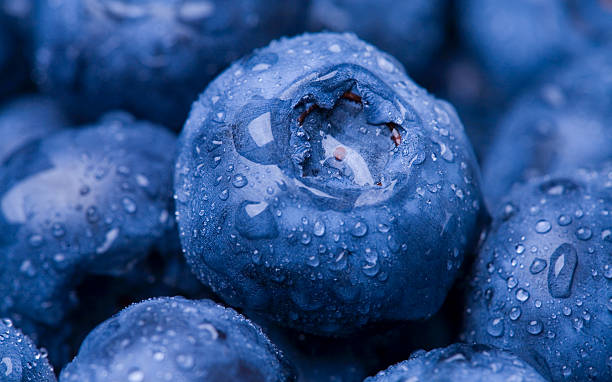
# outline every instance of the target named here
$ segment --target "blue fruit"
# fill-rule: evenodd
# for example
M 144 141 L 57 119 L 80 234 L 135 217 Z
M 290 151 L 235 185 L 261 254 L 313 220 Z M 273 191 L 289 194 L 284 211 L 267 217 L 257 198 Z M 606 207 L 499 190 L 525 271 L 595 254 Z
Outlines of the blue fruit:
M 309 10 L 308 21 L 310 31 L 318 31 L 325 30 L 339 32 L 353 32 L 366 41 L 375 45 L 382 50 L 391 54 L 403 63 L 411 75 L 422 72 L 432 60 L 442 44 L 444 37 L 444 14 L 447 0 L 421 0 L 403 1 L 385 0 L 373 2 L 366 0 L 313 0 Z
M 75 0 L 43 1 L 36 22 L 36 59 L 37 81 L 43 89 L 61 98 L 74 114 L 86 120 L 95 118 L 105 111 L 117 108 L 125 109 L 142 118 L 177 128 L 184 123 L 192 102 L 211 79 L 234 60 L 273 39 L 294 31 L 303 12 L 304 1 L 262 0 L 122 0 L 118 1 L 100 0 L 89 1 Z
M 516 0 L 512 1 L 498 0 L 461 0 L 459 4 L 459 21 L 462 37 L 467 46 L 479 60 L 488 75 L 489 79 L 499 92 L 509 94 L 524 85 L 537 73 L 561 61 L 580 44 L 581 38 L 573 27 L 569 12 L 564 2 L 556 0 Z
M 348 333 L 370 322 L 390 320 L 413 320 L 431 316 L 441 305 L 468 250 L 479 233 L 479 217 L 483 216 L 478 170 L 470 144 L 452 106 L 429 95 L 408 78 L 400 65 L 391 57 L 349 34 L 322 33 L 281 40 L 235 63 L 206 89 L 194 106 L 182 134 L 175 183 L 179 229 L 186 256 L 197 276 L 230 304 L 294 328 L 318 334 Z
M 487 200 L 494 207 L 508 193 L 514 184 L 523 182 L 532 177 L 580 167 L 586 165 L 599 165 L 612 157 L 612 107 L 612 46 L 589 53 L 545 80 L 542 84 L 521 96 L 500 122 L 497 134 L 483 164 L 483 175 Z
M 445 348 L 435 349 L 428 352 L 421 350 L 414 353 L 409 359 L 380 372 L 376 376 L 368 378 L 363 382 L 395 382 L 412 381 L 445 382 L 449 381 L 458 382 L 508 382 L 512 381 L 531 382 L 546 382 L 545 378 L 540 375 L 530 366 L 511 353 L 480 345 L 453 344 Z
M 510 350 L 532 363 L 544 374 L 556 381 L 612 381 L 612 287 L 612 219 L 610 215 L 612 208 L 612 166 L 605 171 L 597 172 L 582 170 L 570 175 L 538 178 L 515 190 L 495 212 L 492 228 L 476 260 L 470 281 L 471 287 L 467 301 L 465 339 L 470 342 L 483 343 Z
M 46 357 L 46 353 L 39 351 L 30 339 L 26 336 L 18 329 L 14 327 L 12 321 L 4 319 L 0 321 L 0 379 L 4 382 L 55 382 L 56 380 L 53 370 L 49 364 Z
M 37 322 L 57 326 L 62 320 L 68 308 L 75 303 L 70 291 L 86 274 L 107 275 L 118 275 L 125 272 L 163 236 L 170 221 L 172 176 L 171 172 L 175 149 L 175 137 L 161 126 L 135 121 L 128 116 L 115 114 L 108 116 L 96 125 L 62 131 L 27 145 L 4 162 L 0 169 L 0 229 L 0 295 L 5 296 L 0 302 L 0 311 L 4 314 L 19 314 Z
M 224 308 L 208 300 L 191 301 L 179 297 L 148 300 L 131 306 L 103 323 L 90 333 L 82 345 L 78 355 L 61 373 L 60 381 L 67 382 L 71 381 L 90 382 L 115 380 L 135 382 L 146 381 L 258 381 L 281 382 L 294 380 L 291 368 L 284 359 L 282 355 L 257 326 L 231 309 Z
M 30 95 L 21 97 L 8 102 L 0 107 L 0 163 L 5 161 L 11 154 L 28 143 L 60 130 L 68 125 L 68 121 L 56 102 L 49 98 L 37 95 Z

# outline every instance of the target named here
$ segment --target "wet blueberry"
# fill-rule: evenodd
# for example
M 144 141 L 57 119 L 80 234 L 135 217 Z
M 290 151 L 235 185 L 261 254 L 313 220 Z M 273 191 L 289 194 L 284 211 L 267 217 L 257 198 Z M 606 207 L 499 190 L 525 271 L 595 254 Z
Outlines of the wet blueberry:
M 479 219 L 483 214 L 477 164 L 461 124 L 450 104 L 436 99 L 410 80 L 396 60 L 349 34 L 322 33 L 281 40 L 235 63 L 212 83 L 194 105 L 180 140 L 180 151 L 175 174 L 175 188 L 180 235 L 188 261 L 201 280 L 212 287 L 227 303 L 298 329 L 321 334 L 350 332 L 368 323 L 389 320 L 411 320 L 429 317 L 440 307 L 469 248 L 480 232 Z
M 407 360 L 390 367 L 373 377 L 368 378 L 363 382 L 388 382 L 413 381 L 448 382 L 508 382 L 512 381 L 531 382 L 546 382 L 545 378 L 538 374 L 531 366 L 514 355 L 510 353 L 482 345 L 453 344 L 445 348 L 434 349 L 428 352 L 421 350 L 416 352 Z
M 583 36 L 576 30 L 569 10 L 565 2 L 554 0 L 518 0 L 514 1 L 494 0 L 463 0 L 458 3 L 459 13 L 459 21 L 462 38 L 470 51 L 478 60 L 487 74 L 487 80 L 500 92 L 508 95 L 525 85 L 537 74 L 564 60 L 583 45 Z
M 13 326 L 13 322 L 7 318 L 0 320 L 0 379 L 4 382 L 55 382 L 56 380 L 53 370 L 49 364 L 46 351 L 37 349 L 34 343 L 18 329 Z
M 119 275 L 130 269 L 165 233 L 170 220 L 172 176 L 171 172 L 175 149 L 175 137 L 162 127 L 144 122 L 138 122 L 123 113 L 106 116 L 99 124 L 59 132 L 25 146 L 5 161 L 0 170 L 0 233 L 0 295 L 7 296 L 0 301 L 0 310 L 3 314 L 18 315 L 43 324 L 56 326 L 62 322 L 68 308 L 75 304 L 71 290 L 87 275 Z
M 393 55 L 404 64 L 411 75 L 423 72 L 430 63 L 442 44 L 444 37 L 444 14 L 447 2 L 443 0 L 434 0 L 400 1 L 386 0 L 373 2 L 366 0 L 313 0 L 309 10 L 308 24 L 309 30 L 316 31 L 354 32 L 362 39 Z
M 191 103 L 211 79 L 231 62 L 255 48 L 266 44 L 269 40 L 294 31 L 303 12 L 303 1 L 235 0 L 90 0 L 43 1 L 36 22 L 36 63 L 37 81 L 43 89 L 59 97 L 74 114 L 88 121 L 105 111 L 117 108 L 125 109 L 142 118 L 177 128 L 184 123 Z
M 596 167 L 612 157 L 612 111 L 612 49 L 602 48 L 582 57 L 545 80 L 542 84 L 521 96 L 500 122 L 497 134 L 483 164 L 483 175 L 487 200 L 494 207 L 507 194 L 515 183 L 523 182 L 534 176 L 550 174 L 560 170 L 567 170 L 587 165 Z
M 7 159 L 13 152 L 32 141 L 58 131 L 68 125 L 68 121 L 56 102 L 49 98 L 36 95 L 31 95 L 18 98 L 6 103 L 0 107 L 0 163 Z
M 281 382 L 294 380 L 292 369 L 282 355 L 257 326 L 233 310 L 218 305 L 209 300 L 190 301 L 180 297 L 166 298 L 148 300 L 131 306 L 103 323 L 90 333 L 83 343 L 78 355 L 61 373 L 60 381 L 67 382 L 73 381 L 86 382 L 117 380 L 133 382 L 150 381 L 218 381 Z
M 600 172 L 583 170 L 565 176 L 537 178 L 516 189 L 502 204 L 512 203 L 514 213 L 509 218 L 503 211 L 505 207 L 497 208 L 491 230 L 475 263 L 471 278 L 471 288 L 467 298 L 465 339 L 470 342 L 484 343 L 513 351 L 555 381 L 607 381 L 611 379 L 610 356 L 612 352 L 612 334 L 611 294 L 612 267 L 611 212 L 612 168 Z

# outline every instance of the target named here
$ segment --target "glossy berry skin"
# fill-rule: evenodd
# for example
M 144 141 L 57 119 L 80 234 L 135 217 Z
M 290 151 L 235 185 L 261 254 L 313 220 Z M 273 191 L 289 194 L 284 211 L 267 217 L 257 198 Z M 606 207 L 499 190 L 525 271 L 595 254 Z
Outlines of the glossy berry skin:
M 403 1 L 385 0 L 373 2 L 366 0 L 313 0 L 309 9 L 308 22 L 308 30 L 315 31 L 353 32 L 362 39 L 393 55 L 403 64 L 411 75 L 423 72 L 441 46 L 444 38 L 444 12 L 447 0 L 421 0 Z
M 133 305 L 103 323 L 90 333 L 83 343 L 78 355 L 61 373 L 60 381 L 99 382 L 112 380 L 131 381 L 204 381 L 219 382 L 223 381 L 282 382 L 295 380 L 290 367 L 281 354 L 257 326 L 231 309 L 225 308 L 209 300 L 190 301 L 180 297 L 145 300 Z
M 414 320 L 430 316 L 439 308 L 465 256 L 479 230 L 478 219 L 483 212 L 477 166 L 469 143 L 452 106 L 429 95 L 408 78 L 400 65 L 391 57 L 349 34 L 321 33 L 280 40 L 235 63 L 208 87 L 193 107 L 180 139 L 180 151 L 175 174 L 175 193 L 180 234 L 186 257 L 200 279 L 230 304 L 285 325 L 318 334 L 350 333 L 367 323 L 388 320 Z
M 10 155 L 28 143 L 58 131 L 67 126 L 69 122 L 57 103 L 49 98 L 37 95 L 30 95 L 14 99 L 4 104 L 0 108 L 0 163 L 5 161 Z
M 296 28 L 297 15 L 302 12 L 304 1 L 260 0 L 122 0 L 118 1 L 102 0 L 86 1 L 76 0 L 42 1 L 36 22 L 36 61 L 37 81 L 44 90 L 60 97 L 76 116 L 86 120 L 98 117 L 102 112 L 118 108 L 127 110 L 139 117 L 180 129 L 186 118 L 191 104 L 210 80 L 234 60 L 274 38 L 290 33 Z
M 0 379 L 4 382 L 55 382 L 56 378 L 52 368 L 47 361 L 46 354 L 41 353 L 36 347 L 33 342 L 18 329 L 14 327 L 12 321 L 3 318 L 0 322 Z
M 582 44 L 580 36 L 573 27 L 569 11 L 562 0 L 517 0 L 513 1 L 497 0 L 463 0 L 458 3 L 459 13 L 459 21 L 462 38 L 468 48 L 479 61 L 488 75 L 488 79 L 498 91 L 508 95 L 525 85 L 538 73 L 562 61 L 578 46 Z
M 421 350 L 413 353 L 409 359 L 380 372 L 376 376 L 368 378 L 363 382 L 396 382 L 413 381 L 446 382 L 450 381 L 457 382 L 507 382 L 511 381 L 532 382 L 546 382 L 547 380 L 536 372 L 531 366 L 514 355 L 510 353 L 482 345 L 453 344 L 445 348 L 439 348 L 428 352 Z
M 598 166 L 612 157 L 612 110 L 612 46 L 603 47 L 599 50 L 589 52 L 565 68 L 555 73 L 535 88 L 522 95 L 500 121 L 497 134 L 483 164 L 483 175 L 487 200 L 493 206 L 498 205 L 500 201 L 511 189 L 514 184 L 524 182 L 533 177 L 554 173 L 560 170 L 568 171 L 586 165 Z
M 612 166 L 603 172 L 579 171 L 569 176 L 537 178 L 516 189 L 495 212 L 493 224 L 475 263 L 470 280 L 470 290 L 467 298 L 465 339 L 470 342 L 483 343 L 510 350 L 536 366 L 542 373 L 556 381 L 610 381 L 612 377 L 610 358 L 612 351 L 612 288 L 612 220 L 611 216 Z
M 68 308 L 75 303 L 70 290 L 87 274 L 116 275 L 124 273 L 162 237 L 171 218 L 171 172 L 175 149 L 175 137 L 163 127 L 133 120 L 130 116 L 122 114 L 109 115 L 97 124 L 56 133 L 26 146 L 9 158 L 0 168 L 0 230 L 3 238 L 0 244 L 0 295 L 5 296 L 0 302 L 0 313 L 21 315 L 40 323 L 56 326 L 61 322 Z

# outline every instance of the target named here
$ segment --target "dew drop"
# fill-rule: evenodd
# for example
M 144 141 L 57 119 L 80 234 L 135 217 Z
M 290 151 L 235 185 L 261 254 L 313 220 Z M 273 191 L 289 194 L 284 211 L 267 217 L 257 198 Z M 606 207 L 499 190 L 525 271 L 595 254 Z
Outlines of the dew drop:
M 543 234 L 549 232 L 551 229 L 551 223 L 546 220 L 539 220 L 536 224 L 535 229 L 537 233 L 539 233 Z
M 522 288 L 520 288 L 516 291 L 515 295 L 517 300 L 521 302 L 524 302 L 528 300 L 529 296 L 529 295 L 528 291 Z
M 548 275 L 548 288 L 551 295 L 556 298 L 566 298 L 570 296 L 571 292 L 571 288 L 575 271 L 577 264 L 577 254 L 575 248 L 571 245 L 567 243 L 564 243 L 555 250 L 550 259 L 550 265 Z
M 493 318 L 488 322 L 487 327 L 486 329 L 488 334 L 494 337 L 498 337 L 502 335 L 504 331 L 504 323 L 502 318 Z
M 533 335 L 537 335 L 541 333 L 543 329 L 543 327 L 542 323 L 538 320 L 533 320 L 528 323 L 527 327 L 527 331 L 531 334 Z
M 539 258 L 535 258 L 531 264 L 529 269 L 532 274 L 537 274 L 541 272 L 545 269 L 547 265 L 546 260 Z

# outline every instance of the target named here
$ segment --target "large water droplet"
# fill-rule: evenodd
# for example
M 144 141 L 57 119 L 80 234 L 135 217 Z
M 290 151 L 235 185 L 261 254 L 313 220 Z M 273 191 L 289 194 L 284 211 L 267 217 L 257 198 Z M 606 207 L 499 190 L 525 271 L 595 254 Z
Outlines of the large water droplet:
M 548 275 L 548 286 L 550 294 L 556 298 L 566 298 L 570 296 L 571 292 L 571 288 L 575 271 L 577 264 L 577 253 L 574 247 L 568 243 L 564 243 L 556 249 L 550 258 L 550 265 Z
M 355 237 L 361 237 L 365 236 L 368 230 L 368 227 L 365 222 L 359 221 L 352 227 L 351 234 Z
M 234 187 L 239 188 L 241 188 L 247 185 L 248 181 L 246 177 L 244 175 L 240 174 L 236 174 L 233 178 L 233 179 L 232 183 Z
M 580 240 L 586 241 L 587 240 L 591 239 L 592 235 L 592 232 L 590 228 L 586 227 L 580 227 L 576 232 L 576 237 Z

